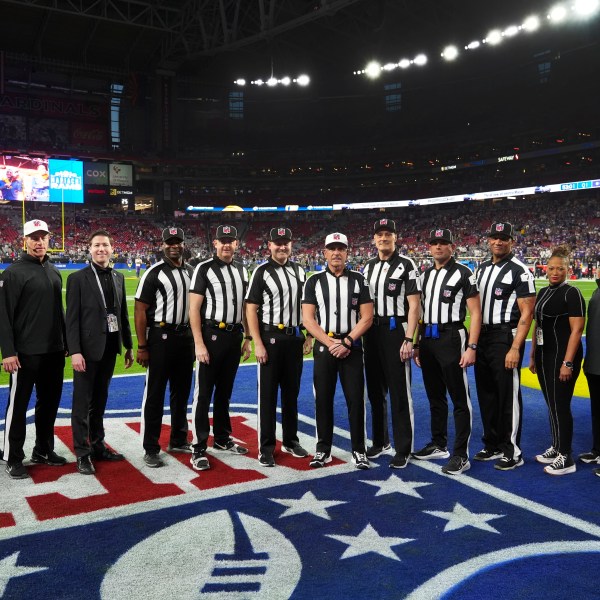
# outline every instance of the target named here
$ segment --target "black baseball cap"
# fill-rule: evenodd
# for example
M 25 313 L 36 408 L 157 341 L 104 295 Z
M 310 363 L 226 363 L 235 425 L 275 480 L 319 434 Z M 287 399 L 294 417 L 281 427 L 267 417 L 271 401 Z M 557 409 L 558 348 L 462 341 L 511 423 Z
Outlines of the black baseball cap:
M 238 233 L 236 227 L 228 225 L 219 225 L 216 231 L 215 238 L 219 240 L 224 239 L 238 239 Z
M 374 224 L 374 234 L 381 230 L 386 230 L 391 232 L 396 233 L 396 225 L 394 221 L 390 219 L 385 218 L 377 220 Z
M 508 238 L 513 238 L 513 225 L 508 222 L 497 222 L 492 224 L 489 232 L 488 237 L 505 236 Z
M 185 236 L 183 230 L 177 227 L 168 227 L 162 230 L 162 239 L 164 243 L 171 239 L 178 239 L 183 242 L 185 240 Z
M 289 228 L 281 227 L 275 227 L 270 230 L 269 237 L 269 241 L 275 241 L 283 239 L 290 241 L 293 239 L 291 230 Z
M 450 244 L 454 243 L 452 234 L 449 229 L 434 229 L 430 231 L 429 242 L 430 244 L 434 244 L 440 242 L 445 242 Z

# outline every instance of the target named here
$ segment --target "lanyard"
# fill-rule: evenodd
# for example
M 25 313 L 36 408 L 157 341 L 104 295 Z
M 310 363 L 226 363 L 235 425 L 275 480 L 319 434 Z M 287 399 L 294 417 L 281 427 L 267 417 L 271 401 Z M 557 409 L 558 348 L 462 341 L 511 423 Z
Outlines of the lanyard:
M 103 289 L 96 269 L 92 263 L 92 269 L 96 278 L 96 279 L 100 292 L 105 309 L 108 313 L 106 301 Z

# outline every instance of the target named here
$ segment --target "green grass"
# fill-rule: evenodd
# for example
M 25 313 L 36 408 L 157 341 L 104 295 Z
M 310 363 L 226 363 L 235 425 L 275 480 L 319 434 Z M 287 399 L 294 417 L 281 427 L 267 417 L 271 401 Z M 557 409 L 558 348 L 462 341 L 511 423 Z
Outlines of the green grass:
M 134 339 L 134 348 L 137 347 L 133 317 L 134 297 L 138 282 L 134 271 L 121 270 L 125 277 L 127 300 L 130 318 L 130 322 Z M 587 303 L 597 286 L 594 280 L 580 280 L 571 282 L 571 283 L 580 289 Z M 123 356 L 117 358 L 117 364 L 115 370 L 115 374 L 132 373 L 142 373 L 146 370 L 136 363 L 126 372 L 123 363 Z M 72 379 L 73 373 L 70 360 L 67 357 L 65 369 L 65 379 Z M 74 271 L 61 271 L 63 278 L 63 300 L 65 295 L 66 280 L 68 275 Z M 0 385 L 4 385 L 8 384 L 8 376 L 3 370 L 0 374 Z M 544 280 L 536 281 L 536 287 L 538 290 L 546 285 Z M 254 356 L 252 355 L 247 362 L 254 362 Z

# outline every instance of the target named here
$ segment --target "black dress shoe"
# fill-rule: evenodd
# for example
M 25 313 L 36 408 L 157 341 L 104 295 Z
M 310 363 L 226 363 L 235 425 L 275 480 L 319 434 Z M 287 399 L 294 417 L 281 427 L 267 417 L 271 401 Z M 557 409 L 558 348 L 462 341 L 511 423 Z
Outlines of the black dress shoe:
M 79 472 L 84 475 L 92 475 L 96 472 L 91 460 L 90 455 L 85 455 L 77 458 L 77 468 Z
M 115 452 L 106 447 L 101 449 L 94 452 L 94 459 L 101 461 L 121 461 L 125 459 L 124 455 Z

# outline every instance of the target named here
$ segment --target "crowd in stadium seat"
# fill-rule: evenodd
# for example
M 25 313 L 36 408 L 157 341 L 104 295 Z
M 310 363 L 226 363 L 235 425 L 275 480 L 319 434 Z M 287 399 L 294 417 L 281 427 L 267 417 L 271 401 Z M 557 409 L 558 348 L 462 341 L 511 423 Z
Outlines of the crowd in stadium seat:
M 206 257 L 212 253 L 212 233 L 218 224 L 226 222 L 236 225 L 241 238 L 239 254 L 250 266 L 264 259 L 267 247 L 267 234 L 270 229 L 284 223 L 293 230 L 295 258 L 311 269 L 323 264 L 322 250 L 324 237 L 333 231 L 345 232 L 350 241 L 349 262 L 359 269 L 372 254 L 372 222 L 383 215 L 396 220 L 399 229 L 398 242 L 400 252 L 414 258 L 418 264 L 427 264 L 428 248 L 427 239 L 431 229 L 445 227 L 452 229 L 457 241 L 457 255 L 476 265 L 487 253 L 486 232 L 493 220 L 513 222 L 516 233 L 515 248 L 517 255 L 531 265 L 538 265 L 538 274 L 542 274 L 542 265 L 549 256 L 551 247 L 566 243 L 573 251 L 572 269 L 576 276 L 590 276 L 600 260 L 600 209 L 596 196 L 582 197 L 576 194 L 565 198 L 564 194 L 558 198 L 549 195 L 519 200 L 505 200 L 494 203 L 469 203 L 387 209 L 383 212 L 373 210 L 263 214 L 241 213 L 192 215 L 179 218 L 177 222 L 186 232 L 186 245 L 192 256 Z M 87 260 L 87 238 L 94 229 L 105 228 L 115 237 L 115 261 L 126 262 L 140 256 L 145 262 L 153 261 L 160 246 L 161 229 L 173 223 L 150 217 L 86 209 L 75 209 L 65 216 L 63 251 L 61 215 L 57 207 L 37 208 L 35 216 L 47 220 L 53 233 L 50 246 L 58 257 L 75 262 Z M 2 207 L 0 214 L 2 262 L 11 262 L 21 249 L 22 216 L 19 209 Z

